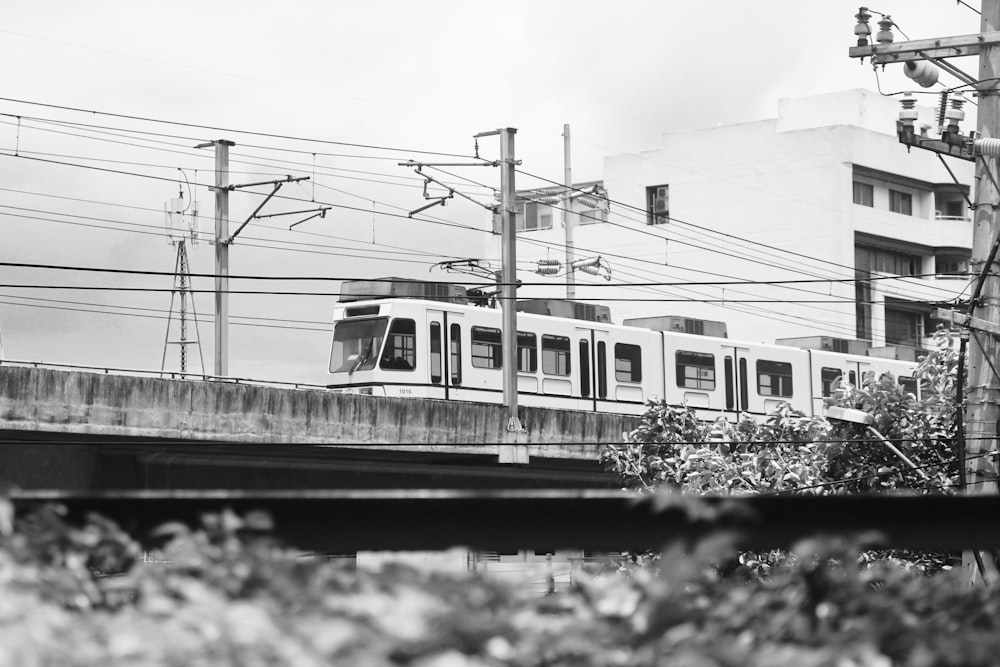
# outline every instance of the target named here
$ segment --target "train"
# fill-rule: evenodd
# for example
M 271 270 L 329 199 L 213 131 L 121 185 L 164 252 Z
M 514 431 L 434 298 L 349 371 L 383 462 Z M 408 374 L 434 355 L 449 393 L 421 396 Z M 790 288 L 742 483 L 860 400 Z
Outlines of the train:
M 724 324 L 674 317 L 639 318 L 615 325 L 607 306 L 572 301 L 527 299 L 518 301 L 517 330 L 517 401 L 522 406 L 626 414 L 643 414 L 651 399 L 694 408 L 700 417 L 737 419 L 740 413 L 767 415 L 784 403 L 807 416 L 823 415 L 825 402 L 841 378 L 856 386 L 866 373 L 890 374 L 911 393 L 919 395 L 915 362 L 869 356 L 863 353 L 729 340 Z M 334 391 L 379 396 L 489 403 L 503 403 L 502 311 L 484 305 L 460 285 L 391 278 L 345 282 L 336 306 L 327 387 Z

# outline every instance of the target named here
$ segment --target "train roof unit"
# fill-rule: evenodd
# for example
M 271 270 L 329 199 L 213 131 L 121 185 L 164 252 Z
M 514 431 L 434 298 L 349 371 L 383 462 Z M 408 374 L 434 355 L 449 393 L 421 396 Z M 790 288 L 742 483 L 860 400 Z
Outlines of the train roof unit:
M 611 312 L 609 306 L 591 304 L 582 302 L 554 299 L 528 299 L 517 302 L 517 311 L 525 313 L 611 324 Z
M 713 321 L 673 315 L 625 319 L 622 325 L 667 332 L 686 333 L 721 338 L 728 338 L 728 332 L 726 323 L 721 321 Z
M 397 277 L 390 277 L 381 279 L 344 281 L 341 286 L 339 302 L 344 303 L 359 301 L 400 298 L 420 299 L 458 304 L 468 304 L 466 290 L 463 286 L 451 284 L 416 280 Z
M 807 336 L 790 338 L 776 339 L 775 344 L 804 349 L 865 356 L 869 354 L 870 343 L 868 341 L 825 336 Z

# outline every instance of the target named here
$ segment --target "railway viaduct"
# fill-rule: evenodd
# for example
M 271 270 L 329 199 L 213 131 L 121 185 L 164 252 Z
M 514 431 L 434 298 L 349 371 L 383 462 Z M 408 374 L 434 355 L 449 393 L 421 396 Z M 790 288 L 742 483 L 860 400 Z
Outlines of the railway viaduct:
M 620 442 L 623 433 L 638 424 L 633 417 L 528 408 L 521 408 L 527 431 L 517 435 L 507 431 L 503 406 L 337 394 L 317 388 L 281 387 L 230 381 L 202 381 L 60 369 L 6 363 L 0 364 L 0 485 L 73 490 L 238 488 L 242 489 L 363 488 L 614 488 L 615 478 L 601 469 L 597 459 L 602 443 Z M 526 446 L 530 462 L 522 465 L 503 464 L 497 458 L 500 445 L 519 444 Z

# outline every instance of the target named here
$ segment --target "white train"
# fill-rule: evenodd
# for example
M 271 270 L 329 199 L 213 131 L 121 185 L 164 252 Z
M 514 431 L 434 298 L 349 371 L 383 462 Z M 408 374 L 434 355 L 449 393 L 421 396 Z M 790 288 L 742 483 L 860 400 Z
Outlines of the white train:
M 914 378 L 915 363 L 861 355 L 778 345 L 739 342 L 721 337 L 611 324 L 607 307 L 563 301 L 520 302 L 517 323 L 518 398 L 520 405 L 586 411 L 641 414 L 650 398 L 695 407 L 703 418 L 742 413 L 766 414 L 785 401 L 807 415 L 819 414 L 835 380 L 842 377 L 856 385 L 866 372 L 890 373 L 915 395 L 920 391 Z M 502 403 L 502 370 L 501 310 L 470 304 L 463 287 L 389 279 L 345 282 L 335 313 L 328 388 L 338 391 L 394 397 L 412 397 L 488 403 Z M 669 322 L 678 318 L 653 318 L 632 322 L 646 325 Z

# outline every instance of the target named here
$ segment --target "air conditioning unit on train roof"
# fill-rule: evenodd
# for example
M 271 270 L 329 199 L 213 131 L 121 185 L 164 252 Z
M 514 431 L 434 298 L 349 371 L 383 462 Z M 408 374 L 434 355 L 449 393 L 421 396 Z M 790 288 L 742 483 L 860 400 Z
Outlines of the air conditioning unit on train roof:
M 809 336 L 805 337 L 776 339 L 774 344 L 804 349 L 824 351 L 865 356 L 869 353 L 870 342 L 862 340 L 848 339 L 827 336 Z
M 919 348 L 904 346 L 886 346 L 882 347 L 871 347 L 868 351 L 868 356 L 880 358 L 912 362 L 917 362 L 921 356 L 926 355 L 927 351 Z
M 466 289 L 459 285 L 422 281 L 396 277 L 379 279 L 344 281 L 341 286 L 339 302 L 351 302 L 365 300 L 397 298 L 408 298 L 429 300 L 460 304 L 467 303 Z
M 530 299 L 517 302 L 517 311 L 527 313 L 587 321 L 606 323 L 611 323 L 611 312 L 608 306 L 573 301 L 553 299 Z
M 727 326 L 725 322 L 699 319 L 681 316 L 657 316 L 651 317 L 624 319 L 623 325 L 649 329 L 657 331 L 685 333 L 722 338 L 728 338 Z

